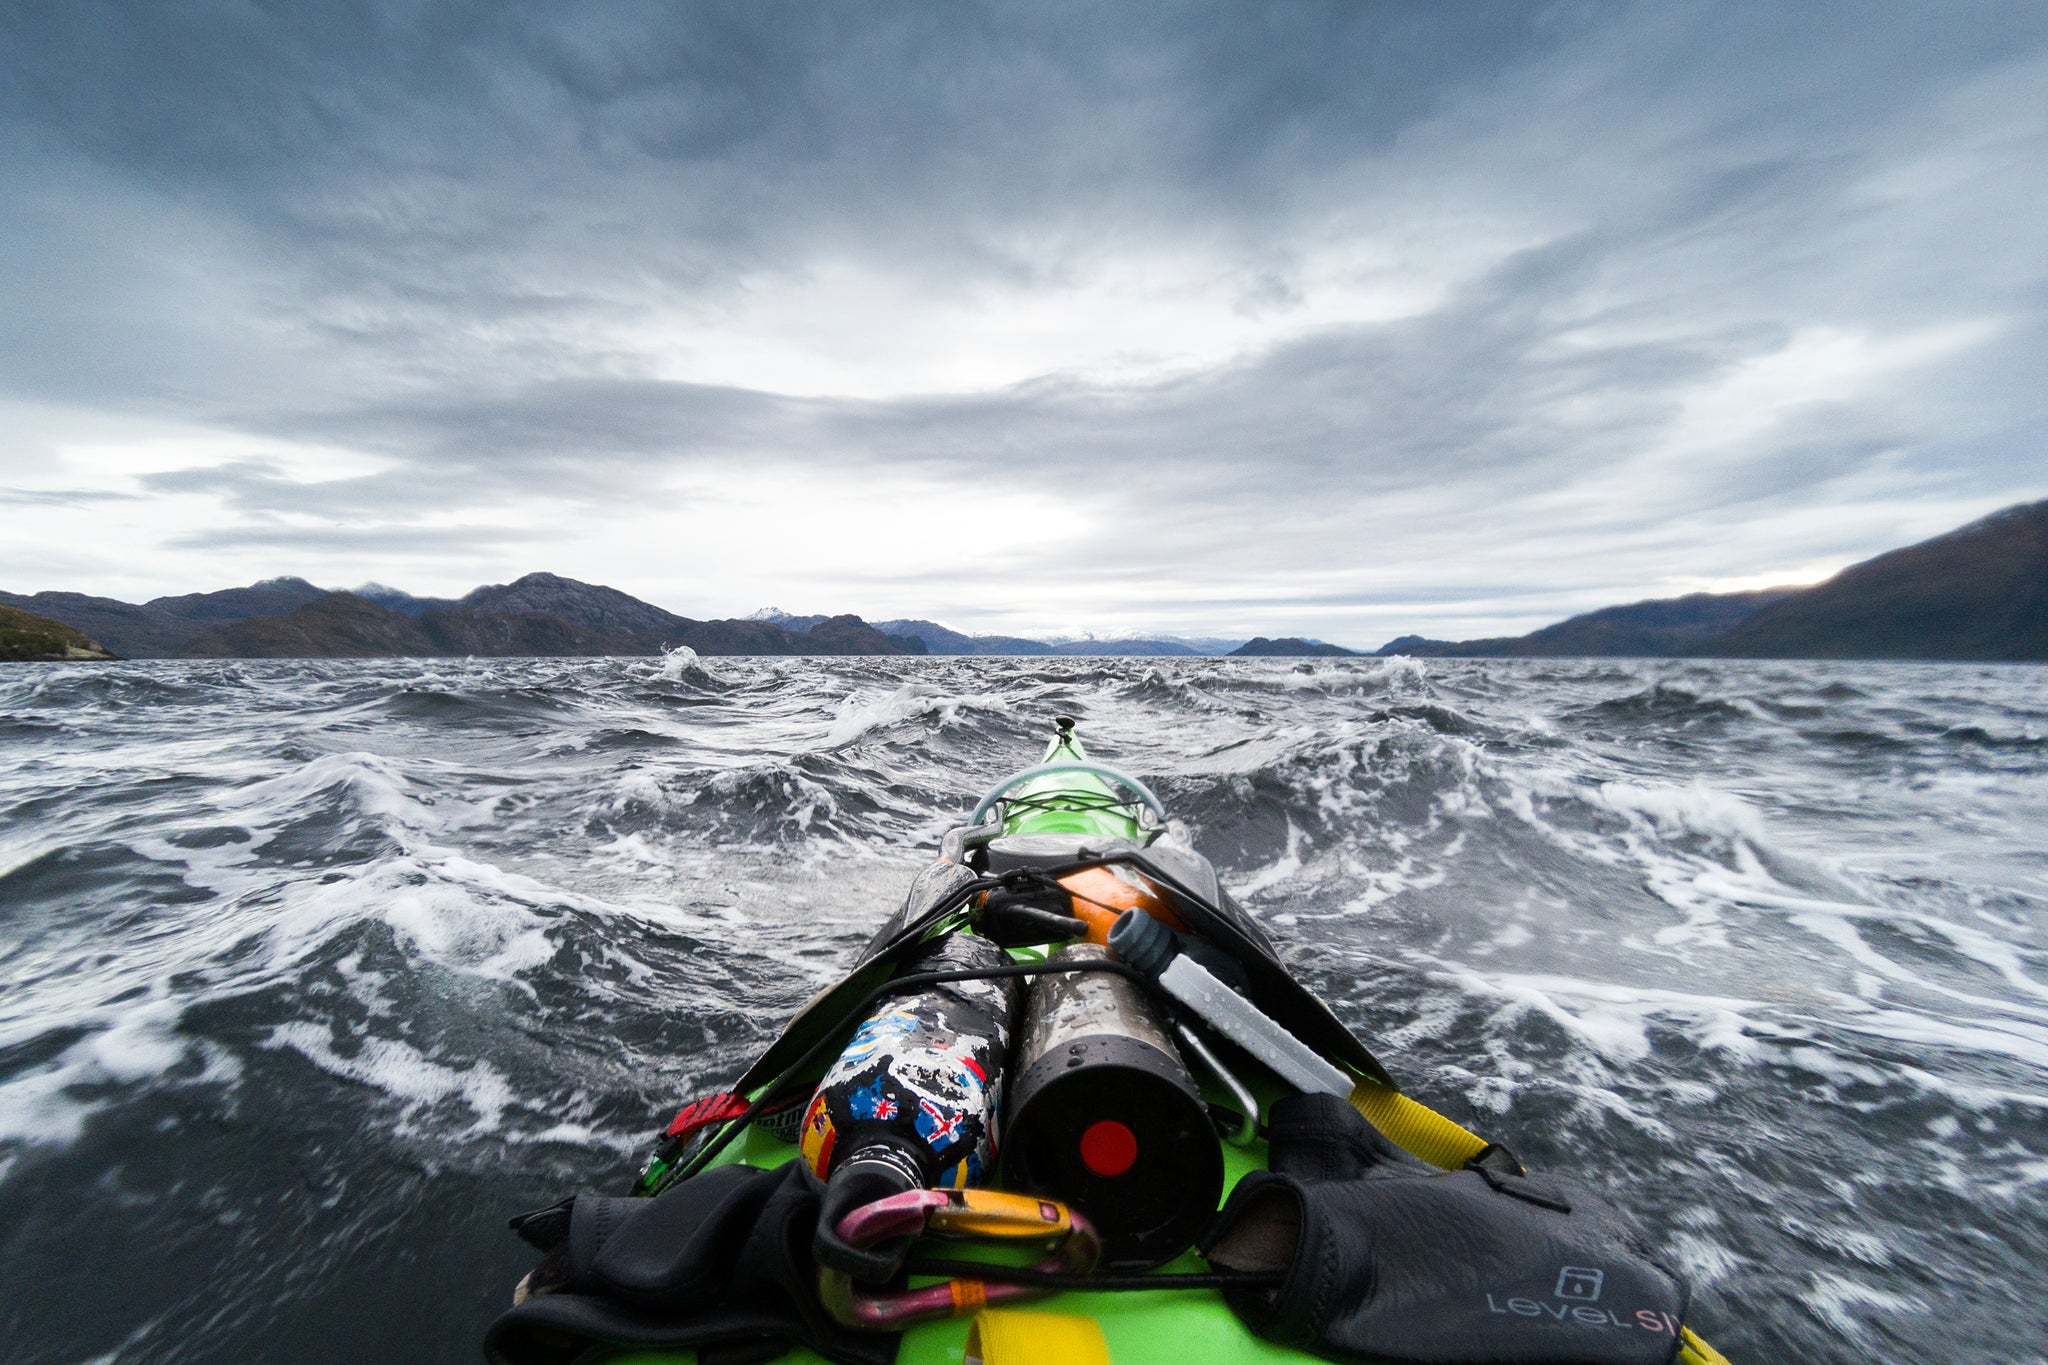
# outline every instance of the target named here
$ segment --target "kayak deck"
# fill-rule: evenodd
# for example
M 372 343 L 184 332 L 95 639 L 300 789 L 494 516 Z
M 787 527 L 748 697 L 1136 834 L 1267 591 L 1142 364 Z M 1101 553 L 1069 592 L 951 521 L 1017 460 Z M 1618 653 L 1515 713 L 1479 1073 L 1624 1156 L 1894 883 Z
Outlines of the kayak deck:
M 1230 1362 L 1303 1362 L 1316 1357 L 1253 1335 L 1218 1290 L 1173 1284 L 1159 1290 L 1063 1291 L 1003 1305 L 973 1357 L 967 1354 L 976 1320 L 970 1307 L 957 1317 L 912 1325 L 900 1337 L 897 1365 L 1190 1365 Z M 1037 768 L 1021 771 L 986 796 L 969 826 L 986 842 L 996 832 L 1019 845 L 1083 837 L 1098 857 L 1106 846 L 1145 847 L 1187 838 L 1177 824 L 1170 830 L 1156 796 L 1129 776 L 1092 763 L 1064 718 Z M 1434 1166 L 1457 1170 L 1488 1143 L 1402 1094 L 1362 1049 L 1350 1065 L 1359 1078 L 1350 1103 L 1386 1137 Z M 748 1126 L 707 1164 L 775 1168 L 800 1158 L 800 1148 L 765 1128 Z M 1222 1077 L 1207 1075 L 1194 1078 L 1205 1099 L 1219 1110 L 1243 1109 L 1255 1100 L 1262 1119 L 1281 1092 L 1272 1076 L 1248 1076 L 1251 1094 L 1224 1094 Z M 1268 1168 L 1268 1143 L 1261 1137 L 1238 1144 L 1219 1139 L 1223 1174 L 1219 1209 L 1245 1175 Z M 697 1353 L 670 1349 L 598 1349 L 577 1358 L 579 1365 L 691 1365 Z M 1678 1332 L 1678 1365 L 1728 1365 L 1689 1329 Z M 1150 1273 L 1169 1276 L 1205 1274 L 1213 1269 L 1191 1248 Z M 826 1357 L 794 1345 L 774 1359 L 794 1365 L 830 1365 Z M 1004 1259 L 970 1242 L 944 1248 L 955 1260 Z M 1020 947 L 1009 952 L 1018 961 L 1041 961 L 1044 950 Z M 1030 1326 L 1033 1315 L 1067 1318 L 1068 1325 Z M 979 822 L 991 808 L 1000 812 L 995 828 Z M 913 1288 L 940 1282 L 932 1277 L 911 1277 Z M 956 849 L 940 857 L 942 866 L 961 856 Z
M 1298 1363 L 1313 1358 L 1254 1336 L 1215 1290 L 1175 1288 L 1158 1291 L 1061 1292 L 1025 1304 L 1004 1306 L 1006 1312 L 1059 1314 L 1093 1318 L 1099 1325 L 1113 1365 L 1207 1365 L 1211 1362 Z M 970 1323 L 967 1318 L 915 1325 L 904 1333 L 897 1365 L 962 1365 Z M 750 1129 L 719 1158 L 767 1168 L 795 1158 L 797 1148 L 757 1129 Z M 1257 1140 L 1242 1148 L 1224 1144 L 1225 1196 L 1243 1175 L 1266 1167 L 1266 1142 Z M 602 1357 L 607 1365 L 693 1365 L 695 1353 L 639 1350 Z M 1191 1250 L 1159 1268 L 1159 1273 L 1203 1273 L 1210 1268 Z M 829 1365 L 825 1358 L 799 1347 L 778 1358 L 777 1365 Z

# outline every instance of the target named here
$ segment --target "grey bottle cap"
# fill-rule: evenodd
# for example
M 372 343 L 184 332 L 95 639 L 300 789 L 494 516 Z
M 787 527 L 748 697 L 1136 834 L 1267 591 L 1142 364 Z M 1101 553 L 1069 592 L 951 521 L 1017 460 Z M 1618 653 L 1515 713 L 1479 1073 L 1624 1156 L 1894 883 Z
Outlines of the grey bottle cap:
M 1108 933 L 1108 946 L 1118 959 L 1147 976 L 1155 978 L 1170 964 L 1180 949 L 1172 931 L 1141 909 L 1133 909 L 1123 912 Z

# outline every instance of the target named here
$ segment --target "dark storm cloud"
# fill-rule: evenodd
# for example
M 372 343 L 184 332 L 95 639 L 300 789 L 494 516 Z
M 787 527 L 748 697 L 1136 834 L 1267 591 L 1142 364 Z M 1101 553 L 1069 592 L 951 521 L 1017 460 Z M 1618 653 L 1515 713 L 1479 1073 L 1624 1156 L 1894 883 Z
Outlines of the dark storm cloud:
M 601 320 L 633 309 L 635 292 L 720 296 L 744 270 L 799 264 L 816 251 L 914 250 L 932 273 L 973 270 L 1029 279 L 1050 267 L 1022 238 L 1193 214 L 1237 232 L 1301 199 L 1305 177 L 1387 142 L 1464 80 L 1479 79 L 1542 41 L 1538 11 L 1481 8 L 1450 18 L 1392 5 L 1233 7 L 768 5 L 294 5 L 90 3 L 10 7 L 2 22 L 11 61 L 0 108 L 25 140 L 21 157 L 75 157 L 180 204 L 204 206 L 289 266 L 299 320 L 314 340 L 457 376 L 507 349 L 466 344 L 460 333 L 482 320 L 511 326 L 574 313 Z M 596 358 L 523 354 L 522 370 L 582 369 Z M 94 294 L 89 282 L 69 281 L 71 307 Z M 46 246 L 35 255 L 63 269 L 65 252 Z
M 331 335 L 465 364 L 473 353 L 446 336 L 453 321 L 611 307 L 631 284 L 713 293 L 749 264 L 883 242 L 924 255 L 933 271 L 1008 267 L 1027 279 L 1048 265 L 1009 244 L 1066 223 L 1155 222 L 1178 214 L 1249 241 L 1356 188 L 1360 167 L 1468 89 L 1529 66 L 1618 13 L 1597 7 L 1326 4 L 988 7 L 760 5 L 311 5 L 81 3 L 12 7 L 3 23 L 13 61 L 0 109 L 39 142 L 220 211 L 289 255 L 316 296 L 311 322 Z M 1801 118 L 1848 123 L 1988 54 L 1952 25 L 1863 16 L 1861 6 L 1789 15 L 1764 12 L 1639 11 L 1649 60 L 1632 84 L 1654 82 L 1656 62 L 1717 61 L 1737 76 L 1723 134 L 1735 143 L 1790 101 Z M 1700 168 L 1669 209 L 1708 231 L 1714 217 L 1810 190 L 1818 156 L 1785 148 L 1757 162 Z M 1824 102 L 1769 88 L 1802 77 L 1824 83 Z
M 253 180 L 295 205 L 337 174 L 383 183 L 412 173 L 511 176 L 534 163 L 571 174 L 641 158 L 669 165 L 746 164 L 757 188 L 866 185 L 874 198 L 915 182 L 953 182 L 992 152 L 1008 159 L 966 177 L 973 193 L 1007 192 L 1018 204 L 1054 179 L 1081 180 L 1096 148 L 1049 146 L 1048 134 L 1084 132 L 1112 153 L 1141 143 L 1155 164 L 1150 180 L 1270 178 L 1278 145 L 1295 168 L 1386 143 L 1458 85 L 1527 58 L 1574 25 L 1557 10 L 1497 5 L 1439 14 L 1400 4 L 926 6 L 732 3 L 251 5 L 247 4 L 82 2 L 10 8 L 4 31 L 15 59 L 7 110 L 131 171 L 250 200 Z
M 373 457 L 373 472 L 309 481 L 302 461 L 256 455 L 141 476 L 153 494 L 212 498 L 239 522 L 179 532 L 178 546 L 401 545 L 433 519 L 470 518 L 439 547 L 517 543 L 506 501 L 536 495 L 573 509 L 629 508 L 664 478 L 698 469 L 883 471 L 1071 489 L 1144 520 L 1150 565 L 1105 541 L 1071 557 L 1103 583 L 1194 564 L 1225 573 L 1444 554 L 1457 538 L 1507 545 L 1562 586 L 1650 580 L 1724 529 L 1813 505 L 1924 490 L 1954 497 L 2037 494 L 2044 311 L 2041 67 L 2048 10 L 2017 4 L 1956 13 L 1888 5 L 1012 5 L 79 3 L 0 10 L 0 140 L 11 212 L 0 221 L 0 398 L 157 417 Z M 1303 326 L 1162 377 L 1049 372 L 934 396 L 802 397 L 759 383 L 676 382 L 651 359 L 672 321 L 742 315 L 766 280 L 807 278 L 848 261 L 921 283 L 933 297 L 1053 297 L 1104 251 L 1198 254 L 1249 315 L 1283 318 L 1312 298 L 1315 253 L 1351 241 L 1395 243 L 1437 287 L 1418 307 Z M 1514 597 L 1499 566 L 1478 566 L 1458 591 L 1493 603 Z M 1358 598 L 1426 602 L 1430 587 L 1385 580 Z M 1723 389 L 1717 439 L 1687 435 Z M 1355 596 L 1297 583 L 1300 603 L 1343 604 Z M 1773 562 L 1836 551 L 1820 532 Z M 1228 587 L 1189 582 L 1190 601 L 1233 601 Z M 1834 365 L 1877 377 L 1829 390 Z M 1785 408 L 1752 430 L 1743 404 Z M 1661 548 L 1647 526 L 1690 525 Z

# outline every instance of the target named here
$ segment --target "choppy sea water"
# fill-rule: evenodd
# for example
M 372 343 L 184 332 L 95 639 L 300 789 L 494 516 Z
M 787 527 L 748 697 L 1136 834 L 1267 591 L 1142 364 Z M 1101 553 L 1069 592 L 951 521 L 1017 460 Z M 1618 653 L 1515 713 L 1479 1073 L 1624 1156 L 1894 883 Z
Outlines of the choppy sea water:
M 728 1081 L 804 998 L 833 977 L 983 785 L 1034 760 L 1056 712 L 1076 715 L 1094 755 L 1150 779 L 1292 961 L 1414 1092 L 1545 1168 L 1574 1172 L 1632 1208 L 1697 1287 L 1695 1319 L 1736 1361 L 2041 1360 L 2048 1333 L 2048 668 L 1584 661 L 721 660 L 15 665 L 0 673 L 0 1341 L 10 1362 L 474 1361 L 479 1334 L 532 1260 L 503 1219 L 578 1188 L 618 1191 L 680 1097 Z

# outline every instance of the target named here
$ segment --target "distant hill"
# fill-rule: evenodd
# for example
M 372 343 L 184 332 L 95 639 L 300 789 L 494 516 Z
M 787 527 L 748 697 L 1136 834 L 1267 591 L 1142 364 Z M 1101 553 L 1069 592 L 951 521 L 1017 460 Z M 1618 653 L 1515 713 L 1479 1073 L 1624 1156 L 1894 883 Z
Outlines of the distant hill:
M 1524 638 L 1521 654 L 1534 657 L 1607 656 L 1670 656 L 1687 654 L 1765 608 L 1801 591 L 1796 588 L 1783 587 L 1742 593 L 1719 594 L 1695 593 L 1672 599 L 1653 600 L 1596 610 L 1539 630 Z
M 417 597 L 398 589 L 372 582 L 351 590 L 353 595 L 381 606 L 416 618 L 431 610 L 454 608 L 457 604 L 455 599 Z
M 690 630 L 674 643 L 686 644 L 701 655 L 848 655 L 923 654 L 927 652 L 921 641 L 887 635 L 854 615 L 829 618 L 807 632 L 792 631 L 766 622 L 736 619 L 693 622 Z
M 280 617 L 250 619 L 222 626 L 186 646 L 185 654 L 197 657 L 613 656 L 650 654 L 685 644 L 701 655 L 862 655 L 923 653 L 921 642 L 890 638 L 852 616 L 827 619 L 809 633 L 798 633 L 761 621 L 697 621 L 669 613 L 614 589 L 537 572 L 509 584 L 477 589 L 452 606 L 425 609 L 415 617 L 347 593 L 331 593 Z
M 970 636 L 927 620 L 906 618 L 875 622 L 873 628 L 889 636 L 920 642 L 921 652 L 937 655 L 1046 655 L 1054 652 L 1052 644 L 1046 641 L 1006 636 Z M 776 608 L 764 608 L 752 614 L 747 620 L 771 623 L 795 632 L 814 634 L 828 623 L 852 618 L 791 614 Z
M 1375 657 L 1407 656 L 1412 657 L 1458 657 L 1461 645 L 1468 642 L 1445 641 L 1413 634 L 1398 636 L 1371 653 Z M 1494 641 L 1474 641 L 1469 643 L 1474 645 L 1492 643 Z
M 1330 644 L 1293 637 L 1275 639 L 1257 637 L 1229 652 L 1231 657 L 1355 657 L 1357 652 Z
M 187 644 L 185 657 L 300 658 L 479 656 L 487 657 L 588 656 L 652 653 L 630 636 L 598 630 L 584 623 L 541 611 L 478 612 L 459 607 L 427 609 L 415 617 L 346 592 L 335 592 L 279 616 L 254 618 L 223 624 Z
M 920 639 L 926 644 L 928 652 L 937 655 L 1024 656 L 1050 655 L 1054 647 L 1047 641 L 1018 637 L 995 635 L 969 636 L 930 621 L 918 619 L 897 619 L 878 623 L 878 628 L 891 634 Z
M 303 658 L 400 657 L 441 653 L 413 618 L 345 592 L 328 593 L 282 614 L 225 622 L 186 643 L 182 652 L 186 658 Z
M 0 592 L 0 604 L 59 622 L 94 639 L 118 655 L 133 658 L 170 657 L 182 643 L 205 628 L 134 604 L 73 592 L 47 591 L 29 595 Z
M 804 632 L 832 618 L 824 614 L 801 616 L 793 615 L 778 608 L 761 608 L 744 619 L 750 621 L 760 621 L 779 626 L 791 631 Z
M 29 596 L 0 592 L 0 603 L 61 622 L 96 639 L 116 654 L 132 658 L 169 657 L 217 623 L 286 612 L 320 597 L 324 591 L 302 579 L 286 577 L 219 592 L 162 597 L 137 605 L 113 599 L 68 592 L 42 592 Z
M 2048 499 L 2005 509 L 1947 534 L 1858 563 L 1818 586 L 1645 601 L 1587 613 L 1521 636 L 1449 642 L 1405 635 L 1375 651 L 1380 656 L 1471 657 L 1654 656 L 2009 661 L 2048 661 Z
M 930 652 L 925 642 L 914 637 L 888 632 L 867 624 L 858 616 L 849 614 L 832 617 L 803 633 L 804 652 L 826 654 L 857 654 L 890 653 L 924 655 Z
M 878 622 L 875 627 L 889 634 L 922 640 L 930 654 L 986 656 L 1052 656 L 1189 657 L 1227 654 L 1241 642 L 1236 639 L 1159 637 L 1079 638 L 1040 639 L 1000 635 L 969 635 L 925 619 L 903 618 Z M 792 630 L 814 632 L 819 623 L 831 618 L 790 614 L 776 608 L 764 608 L 747 619 L 771 622 Z
M 156 598 L 145 604 L 143 609 L 187 622 L 209 623 L 283 614 L 324 596 L 326 591 L 300 578 L 287 576 L 263 580 L 248 587 Z
M 2048 661 L 2048 500 L 2011 507 L 1946 534 L 1851 566 L 1822 584 L 1777 601 L 1707 644 L 1700 652 L 1714 656 L 2012 661 Z
M 1374 652 L 1381 656 L 1454 657 L 1672 657 L 1697 653 L 1714 638 L 1768 606 L 1803 591 L 1794 587 L 1731 594 L 1693 594 L 1671 599 L 1654 599 L 1587 612 L 1520 637 L 1495 637 L 1452 642 L 1405 635 Z
M 678 644 L 697 622 L 666 611 L 610 587 L 588 584 L 541 571 L 523 576 L 511 584 L 479 587 L 462 598 L 456 608 L 475 615 L 506 616 L 539 613 L 587 628 L 621 642 L 630 642 L 636 647 L 618 652 L 654 653 L 664 645 Z
M 854 616 L 823 618 L 806 634 L 761 621 L 698 621 L 668 612 L 611 588 L 538 572 L 509 584 L 481 587 L 459 600 L 420 598 L 373 583 L 358 593 L 330 593 L 298 578 L 271 579 L 245 588 L 156 599 L 142 606 L 74 593 L 0 594 L 0 605 L 16 607 L 101 639 L 116 639 L 115 652 L 133 657 L 245 657 L 582 656 L 654 654 L 665 647 L 688 645 L 701 655 L 925 654 L 923 641 L 884 634 Z
M 601 631 L 581 622 L 540 611 L 480 612 L 452 607 L 426 610 L 417 617 L 418 627 L 433 647 L 421 653 L 455 656 L 514 657 L 602 656 L 658 653 L 659 646 L 648 647 L 641 639 Z
M 1002 656 L 1093 655 L 1144 656 L 1195 654 L 1201 652 L 1182 642 L 1149 638 L 1109 640 L 1045 640 L 999 635 L 968 635 L 928 620 L 907 618 L 878 622 L 876 628 L 888 634 L 921 641 L 926 652 L 937 655 Z M 841 619 L 793 614 L 767 607 L 747 619 L 769 622 L 794 631 L 816 634 L 823 622 Z
M 107 660 L 115 657 L 86 635 L 66 624 L 9 606 L 0 605 L 0 662 L 78 661 Z

